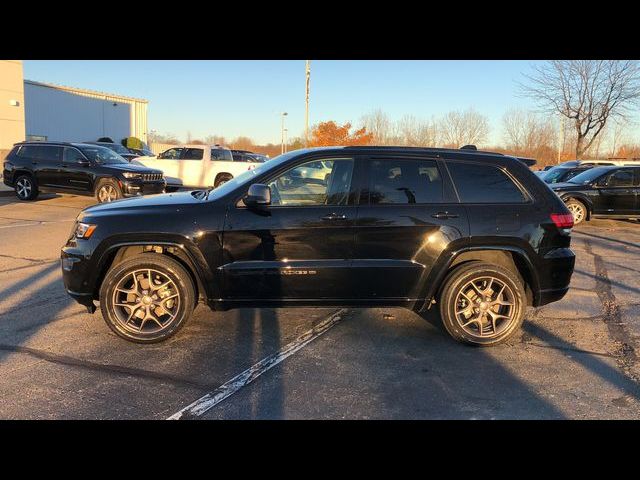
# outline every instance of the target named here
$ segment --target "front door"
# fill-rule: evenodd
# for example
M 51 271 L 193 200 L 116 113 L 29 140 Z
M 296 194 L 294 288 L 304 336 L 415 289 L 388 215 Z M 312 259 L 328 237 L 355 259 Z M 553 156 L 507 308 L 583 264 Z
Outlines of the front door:
M 617 215 L 635 214 L 636 204 L 636 195 L 634 183 L 634 169 L 630 168 L 622 168 L 608 174 L 605 178 L 598 182 L 598 194 L 594 201 L 594 214 Z
M 70 147 L 64 147 L 62 167 L 62 180 L 65 187 L 71 190 L 88 191 L 92 190 L 92 178 L 90 166 L 86 164 L 82 165 L 79 163 L 82 161 L 86 162 L 87 160 L 78 149 Z
M 302 302 L 306 299 L 325 299 L 327 303 L 352 296 L 349 272 L 354 241 L 354 226 L 357 208 L 350 193 L 355 161 L 353 157 L 302 160 L 296 165 L 263 181 L 271 187 L 272 205 L 260 208 L 247 208 L 241 201 L 230 207 L 225 223 L 223 238 L 225 256 L 222 267 L 225 298 L 236 300 L 294 300 Z M 326 181 L 319 182 L 300 173 L 313 161 L 322 160 L 326 166 Z
M 369 157 L 367 172 L 364 176 L 356 225 L 356 239 L 353 269 L 360 298 L 379 303 L 413 302 L 421 297 L 433 265 L 444 249 L 450 247 L 453 241 L 463 242 L 468 236 L 468 225 L 465 209 L 458 202 L 449 182 L 445 181 L 445 171 L 441 163 L 432 157 L 392 156 Z

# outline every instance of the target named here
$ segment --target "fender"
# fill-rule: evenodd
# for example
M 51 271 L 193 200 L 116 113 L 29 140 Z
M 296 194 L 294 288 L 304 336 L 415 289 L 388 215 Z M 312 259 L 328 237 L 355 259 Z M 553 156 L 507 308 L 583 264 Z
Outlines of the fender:
M 132 240 L 115 241 L 115 243 L 109 243 L 109 238 L 103 240 L 94 253 L 97 259 L 96 266 L 89 282 L 92 290 L 95 290 L 97 279 L 102 274 L 108 260 L 114 252 L 123 247 L 147 245 L 154 245 L 170 247 L 175 247 L 185 254 L 190 261 L 194 268 L 194 274 L 204 292 L 206 299 L 216 298 L 217 292 L 212 292 L 212 285 L 215 285 L 213 274 L 200 250 L 188 239 L 184 237 L 176 235 L 172 235 L 170 239 L 166 238 L 162 240 L 158 240 L 156 236 L 147 239 L 143 238 L 139 238 Z
M 481 245 L 476 246 L 470 246 L 443 252 L 435 263 L 426 281 L 424 298 L 422 305 L 418 302 L 417 307 L 417 311 L 422 311 L 430 307 L 431 302 L 434 297 L 438 296 L 447 273 L 455 259 L 463 253 L 471 251 L 489 250 L 504 251 L 509 251 L 514 253 L 524 262 L 530 276 L 531 287 L 533 295 L 533 305 L 537 304 L 540 296 L 540 286 L 538 274 L 531 260 L 525 250 L 517 246 L 505 245 Z
M 587 220 L 590 219 L 594 207 L 593 202 L 589 195 L 579 192 L 567 192 L 560 195 L 560 197 L 565 203 L 572 198 L 580 201 L 586 205 L 587 209 Z

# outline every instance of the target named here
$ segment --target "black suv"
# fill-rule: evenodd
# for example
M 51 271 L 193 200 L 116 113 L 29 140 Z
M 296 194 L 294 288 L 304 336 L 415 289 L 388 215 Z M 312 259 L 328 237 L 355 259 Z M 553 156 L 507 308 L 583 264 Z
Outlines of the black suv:
M 238 307 L 292 306 L 401 306 L 421 312 L 438 302 L 444 326 L 455 339 L 478 345 L 492 345 L 508 339 L 520 326 L 527 305 L 539 306 L 561 299 L 568 289 L 576 258 L 569 246 L 573 218 L 563 202 L 518 159 L 498 154 L 459 150 L 393 147 L 328 147 L 293 151 L 262 164 L 215 189 L 175 193 L 90 207 L 82 211 L 61 255 L 64 284 L 69 294 L 92 312 L 98 299 L 107 325 L 121 337 L 141 343 L 164 340 L 182 328 L 199 300 L 217 311 Z M 318 162 L 327 170 L 321 181 L 308 181 L 298 171 Z
M 574 217 L 574 221 L 576 225 L 592 217 L 615 218 L 640 218 L 640 167 L 626 166 L 601 166 L 592 168 L 570 179 L 566 182 L 549 185 L 567 205 Z
M 5 184 L 15 189 L 17 197 L 22 200 L 34 200 L 38 195 L 40 190 L 85 195 L 95 195 L 100 203 L 112 201 L 124 197 L 165 192 L 166 183 L 162 171 L 132 164 L 110 149 L 95 144 L 52 142 L 24 142 L 16 144 L 5 159 L 3 174 Z

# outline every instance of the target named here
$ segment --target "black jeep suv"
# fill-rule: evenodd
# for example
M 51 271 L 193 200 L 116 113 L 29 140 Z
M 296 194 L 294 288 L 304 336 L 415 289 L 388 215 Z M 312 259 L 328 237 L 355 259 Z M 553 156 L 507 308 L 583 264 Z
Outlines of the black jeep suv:
M 640 167 L 628 166 L 602 166 L 592 168 L 570 179 L 566 182 L 549 185 L 567 205 L 574 217 L 574 221 L 576 225 L 593 217 L 616 218 L 640 218 Z
M 3 174 L 5 184 L 15 189 L 17 197 L 22 200 L 34 200 L 38 195 L 40 190 L 85 195 L 95 195 L 98 201 L 102 203 L 125 197 L 164 192 L 166 184 L 162 171 L 132 164 L 110 149 L 94 144 L 54 142 L 22 142 L 15 145 L 5 159 Z
M 517 158 L 477 151 L 394 147 L 328 147 L 293 151 L 258 166 L 217 188 L 131 199 L 83 209 L 61 255 L 64 284 L 69 294 L 92 312 L 97 299 L 109 328 L 125 339 L 143 343 L 163 340 L 177 332 L 185 323 L 199 300 L 217 311 L 238 307 L 290 306 L 401 306 L 420 312 L 438 302 L 444 326 L 455 339 L 478 345 L 492 345 L 508 339 L 521 325 L 527 305 L 538 306 L 561 299 L 568 289 L 576 258 L 569 246 L 573 218 L 562 201 Z M 321 163 L 327 170 L 322 182 L 308 181 L 296 172 L 311 163 Z

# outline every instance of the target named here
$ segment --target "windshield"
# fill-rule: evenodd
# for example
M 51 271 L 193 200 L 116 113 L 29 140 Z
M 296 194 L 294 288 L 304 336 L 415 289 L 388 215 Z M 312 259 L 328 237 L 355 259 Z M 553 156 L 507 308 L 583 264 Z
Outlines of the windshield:
M 542 177 L 546 183 L 550 183 L 550 184 L 559 182 L 563 176 L 569 169 L 561 167 L 553 167 L 546 172 Z
M 578 184 L 582 185 L 590 183 L 602 175 L 611 170 L 611 168 L 607 167 L 595 167 L 584 172 L 568 180 L 568 183 Z
M 111 144 L 109 145 L 104 145 L 104 147 L 108 148 L 114 151 L 119 154 L 130 154 L 130 151 L 125 147 L 121 145 L 117 144 Z
M 128 164 L 127 160 L 122 157 L 110 149 L 102 146 L 93 145 L 91 146 L 85 146 L 79 147 L 86 157 L 91 160 L 101 164 Z

